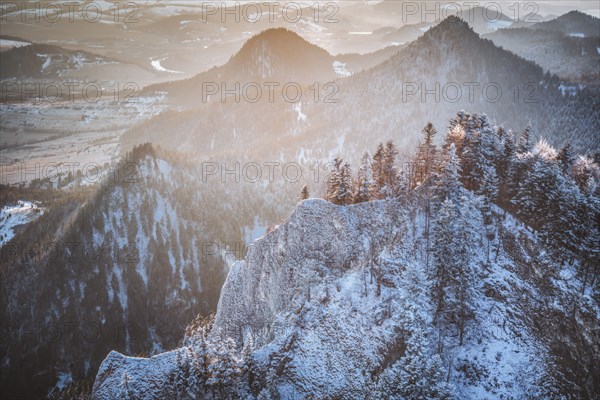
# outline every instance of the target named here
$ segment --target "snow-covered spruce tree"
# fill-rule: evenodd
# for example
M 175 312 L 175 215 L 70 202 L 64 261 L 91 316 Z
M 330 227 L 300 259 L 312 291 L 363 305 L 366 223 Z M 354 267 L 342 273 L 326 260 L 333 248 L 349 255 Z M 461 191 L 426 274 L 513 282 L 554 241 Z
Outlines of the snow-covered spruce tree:
M 462 344 L 467 321 L 473 317 L 472 293 L 475 280 L 475 269 L 471 262 L 471 251 L 478 236 L 475 227 L 481 216 L 474 197 L 462 187 L 459 179 L 460 169 L 455 153 L 455 147 L 451 145 L 446 165 L 437 185 L 438 197 L 442 202 L 434 218 L 433 241 L 433 261 L 430 273 L 432 298 L 434 299 L 436 320 L 442 328 L 453 326 L 457 328 L 459 344 Z
M 440 202 L 446 199 L 450 199 L 456 202 L 462 189 L 462 185 L 460 181 L 461 172 L 460 161 L 456 153 L 456 149 L 453 142 L 444 157 L 444 164 L 443 171 L 436 180 L 436 190 L 437 196 Z
M 461 159 L 460 157 L 461 165 L 461 179 L 465 188 L 469 190 L 475 190 L 477 183 L 477 179 L 481 174 L 481 169 L 484 163 L 482 162 L 481 145 L 481 132 L 477 129 L 465 130 L 465 140 L 463 146 L 463 151 Z
M 456 153 L 459 158 L 462 157 L 462 153 L 465 136 L 465 132 L 463 126 L 459 124 L 455 124 L 448 130 L 445 136 L 444 141 L 443 150 L 448 151 L 451 145 L 454 144 L 456 151 Z
M 362 156 L 357 178 L 357 185 L 356 192 L 354 196 L 354 203 L 360 203 L 370 201 L 376 197 L 376 190 L 374 185 L 371 161 L 371 156 L 368 151 L 365 151 Z
M 351 204 L 353 195 L 352 190 L 353 188 L 352 183 L 352 177 L 350 165 L 348 163 L 344 163 L 342 159 L 338 157 L 336 157 L 333 162 L 333 169 L 329 178 L 327 194 L 327 199 L 334 204 L 343 205 Z
M 177 361 L 179 366 L 177 375 L 172 378 L 173 389 L 177 395 L 175 398 L 193 398 L 204 397 L 208 391 L 206 382 L 209 377 L 208 366 L 211 360 L 209 358 L 209 334 L 214 322 L 214 314 L 206 317 L 199 315 L 186 327 L 184 338 L 182 342 L 184 352 L 177 354 Z
M 500 147 L 499 140 L 497 133 L 490 123 L 486 115 L 481 115 L 473 114 L 468 121 L 463 151 L 461 158 L 462 180 L 466 189 L 474 191 L 477 194 L 481 194 L 481 184 L 485 169 L 489 167 L 496 169 L 499 161 L 499 151 Z
M 236 354 L 236 346 L 232 339 L 229 338 L 224 341 L 212 341 L 207 344 L 207 357 L 209 361 L 207 372 L 207 376 L 206 385 L 213 398 L 226 398 L 236 384 L 242 373 L 242 366 L 241 359 Z
M 483 181 L 481 185 L 480 191 L 483 197 L 483 209 L 484 215 L 487 220 L 491 215 L 491 205 L 495 203 L 497 199 L 499 188 L 499 181 L 496 173 L 496 169 L 490 165 L 485 165 L 483 173 Z
M 403 312 L 399 318 L 401 325 L 406 332 L 404 353 L 396 361 L 386 368 L 380 377 L 376 390 L 375 398 L 388 399 L 450 399 L 450 391 L 446 381 L 447 372 L 444 368 L 440 356 L 434 353 L 431 341 L 431 332 L 429 321 L 429 296 L 427 296 L 427 277 L 425 272 L 419 264 L 410 263 L 405 267 L 402 277 L 402 288 L 399 307 Z
M 590 282 L 593 287 L 600 277 L 600 250 L 598 246 L 600 242 L 600 198 L 591 193 L 583 193 L 584 199 L 579 205 L 576 211 L 577 215 L 577 220 L 580 221 L 579 229 L 576 233 L 577 243 L 578 249 L 582 255 L 582 265 L 580 273 L 583 282 L 582 289 L 582 294 Z
M 573 167 L 573 177 L 583 193 L 594 194 L 599 188 L 596 184 L 600 178 L 600 170 L 599 165 L 594 162 L 594 160 L 586 156 L 579 156 L 575 161 Z M 598 196 L 600 193 L 596 193 Z
M 380 398 L 392 400 L 411 400 L 450 399 L 450 393 L 445 381 L 446 376 L 440 356 L 436 354 L 430 354 L 426 346 L 427 341 L 422 328 L 418 326 L 408 337 L 406 344 L 406 351 L 402 358 L 393 364 L 382 374 L 379 391 Z
M 531 133 L 532 128 L 531 125 L 528 125 L 521 134 L 520 138 L 519 139 L 519 144 L 517 150 L 519 153 L 524 154 L 529 152 L 533 149 L 532 132 Z
M 414 163 L 415 172 L 415 185 L 425 182 L 425 181 L 435 169 L 437 150 L 434 140 L 437 131 L 431 122 L 430 122 L 422 129 L 423 141 L 419 147 Z
M 433 234 L 433 252 L 432 250 L 433 265 L 430 272 L 431 288 L 431 294 L 436 306 L 435 309 L 436 320 L 441 317 L 446 309 L 448 287 L 451 285 L 451 270 L 455 261 L 452 252 L 455 239 L 452 224 L 456 222 L 458 216 L 457 211 L 457 206 L 450 199 L 445 199 L 441 204 L 435 218 L 435 226 Z
M 514 198 L 513 203 L 516 207 L 519 216 L 536 230 L 544 230 L 544 225 L 548 223 L 549 219 L 547 213 L 553 205 L 552 203 L 557 193 L 557 186 L 556 177 L 551 169 L 551 165 L 538 157 L 534 157 L 531 169 L 527 170 L 523 180 L 518 183 L 518 188 Z M 544 214 L 544 218 L 539 217 Z
M 399 196 L 404 195 L 409 192 L 410 186 L 410 181 L 409 172 L 404 169 L 401 169 L 398 173 L 396 178 L 397 182 L 397 187 L 396 194 Z
M 574 159 L 573 154 L 571 143 L 569 142 L 563 146 L 557 155 L 556 159 L 559 161 L 563 174 L 569 175 L 573 166 Z
M 481 234 L 477 229 L 482 218 L 480 198 L 468 192 L 463 192 L 460 201 L 458 224 L 457 242 L 454 250 L 456 259 L 459 263 L 454 271 L 455 275 L 452 280 L 458 283 L 456 290 L 457 303 L 455 309 L 457 320 L 459 339 L 459 345 L 463 344 L 464 337 L 467 323 L 475 317 L 474 291 L 476 286 L 479 281 L 477 267 L 474 263 L 474 250 L 480 242 Z
M 336 204 L 337 200 L 337 196 L 341 177 L 341 165 L 343 161 L 341 158 L 337 157 L 333 161 L 331 170 L 328 178 L 327 187 L 326 199 L 330 202 Z
M 177 370 L 176 374 L 172 376 L 169 382 L 170 391 L 169 396 L 178 399 L 191 399 L 195 398 L 199 395 L 203 395 L 206 391 L 205 382 L 207 378 L 206 361 L 206 347 L 203 342 L 201 346 L 189 347 L 181 349 L 177 354 Z
M 563 173 L 560 162 L 551 154 L 545 156 L 540 153 L 532 157 L 529 168 L 524 171 L 522 180 L 519 182 L 513 203 L 520 219 L 536 230 L 549 246 L 548 247 L 562 263 L 577 256 L 584 260 L 597 259 L 596 251 L 592 250 L 595 246 L 591 245 L 590 238 L 596 238 L 598 213 L 595 205 L 598 201 L 596 195 L 592 193 L 582 193 L 576 182 L 569 176 Z
M 501 143 L 502 147 L 498 156 L 497 171 L 499 182 L 499 188 L 498 199 L 500 204 L 504 206 L 510 203 L 509 186 L 512 180 L 512 175 L 515 159 L 516 149 L 514 137 L 512 131 L 508 131 L 503 135 Z

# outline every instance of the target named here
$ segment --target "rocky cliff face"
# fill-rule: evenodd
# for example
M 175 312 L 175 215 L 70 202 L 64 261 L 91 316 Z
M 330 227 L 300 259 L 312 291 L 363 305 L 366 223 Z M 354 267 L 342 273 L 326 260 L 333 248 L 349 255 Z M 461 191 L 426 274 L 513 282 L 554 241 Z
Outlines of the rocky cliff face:
M 403 398 L 404 387 L 430 398 L 523 398 L 568 395 L 593 396 L 598 356 L 598 306 L 590 292 L 581 295 L 581 282 L 573 275 L 573 266 L 560 266 L 547 256 L 537 236 L 498 209 L 493 227 L 486 230 L 478 213 L 473 213 L 473 234 L 467 246 L 475 278 L 471 284 L 471 312 L 466 320 L 465 336 L 460 338 L 453 321 L 438 319 L 433 295 L 432 261 L 428 255 L 428 234 L 436 230 L 435 212 L 430 220 L 425 212 L 424 194 L 413 193 L 402 199 L 370 202 L 342 208 L 320 200 L 303 201 L 284 223 L 252 245 L 245 260 L 233 265 L 223 288 L 212 331 L 198 334 L 189 333 L 180 349 L 148 359 L 132 359 L 113 352 L 103 363 L 97 376 L 93 394 L 94 399 L 113 399 L 125 393 L 138 399 L 167 398 L 349 398 Z M 563 348 L 588 349 L 587 355 L 567 354 Z M 561 334 L 549 335 L 547 330 L 560 329 Z M 472 195 L 469 201 L 476 205 L 478 200 Z M 563 331 L 566 322 L 572 328 Z

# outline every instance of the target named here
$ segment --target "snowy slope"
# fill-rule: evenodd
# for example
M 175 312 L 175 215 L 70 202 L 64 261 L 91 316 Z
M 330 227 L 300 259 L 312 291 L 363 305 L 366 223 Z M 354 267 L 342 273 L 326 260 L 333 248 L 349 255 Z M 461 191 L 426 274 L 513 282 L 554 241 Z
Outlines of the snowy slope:
M 200 213 L 196 213 L 189 205 L 199 202 L 200 192 L 192 191 L 177 193 L 180 187 L 191 186 L 191 178 L 164 158 L 149 154 L 134 161 L 130 158 L 98 187 L 93 195 L 68 219 L 56 216 L 53 210 L 46 210 L 42 223 L 53 220 L 64 221 L 58 227 L 54 243 L 32 242 L 32 250 L 24 243 L 17 243 L 10 253 L 3 253 L 2 316 L 7 326 L 15 327 L 11 334 L 12 341 L 2 341 L 2 385 L 7 394 L 37 397 L 64 380 L 82 380 L 94 376 L 101 361 L 112 348 L 131 354 L 155 354 L 177 345 L 188 322 L 199 313 L 205 314 L 214 309 L 225 274 L 225 256 L 202 245 L 217 236 Z M 3 232 L 12 226 L 24 223 L 42 212 L 23 201 L 18 208 L 4 209 L 1 215 Z M 50 326 L 58 336 L 50 336 L 42 326 Z M 27 332 L 36 332 L 38 340 L 32 343 Z M 73 329 L 74 339 L 66 335 L 66 329 Z
M 33 221 L 43 214 L 43 209 L 40 209 L 35 203 L 24 201 L 20 201 L 15 205 L 9 205 L 5 206 L 0 209 L 0 247 L 11 240 L 15 235 L 15 228 Z
M 464 342 L 460 345 L 448 329 L 434 322 L 434 308 L 430 294 L 427 261 L 424 204 L 416 193 L 401 200 L 378 201 L 345 207 L 314 199 L 303 202 L 280 227 L 254 243 L 245 260 L 232 267 L 222 291 L 215 322 L 209 338 L 187 348 L 198 355 L 205 355 L 207 346 L 233 339 L 236 349 L 230 358 L 208 357 L 208 372 L 199 372 L 195 379 L 181 379 L 183 370 L 157 375 L 153 370 L 156 360 L 136 361 L 134 369 L 131 360 L 113 355 L 102 364 L 94 386 L 94 399 L 111 399 L 124 388 L 117 377 L 128 375 L 128 393 L 143 399 L 155 398 L 159 386 L 164 393 L 178 392 L 178 384 L 201 398 L 342 398 L 346 399 L 398 398 L 389 391 L 399 386 L 393 380 L 395 368 L 403 368 L 413 358 L 436 378 L 431 381 L 452 398 L 468 399 L 535 398 L 555 396 L 552 391 L 561 386 L 554 343 L 544 337 L 541 327 L 560 323 L 570 311 L 568 299 L 577 295 L 581 287 L 568 266 L 562 269 L 546 256 L 543 247 L 536 236 L 509 216 L 499 213 L 488 263 L 485 231 L 482 221 L 475 221 L 477 236 L 471 247 L 471 263 L 478 278 L 474 284 L 475 315 L 467 324 Z M 592 354 L 598 355 L 597 306 L 587 294 L 579 297 L 576 306 L 580 322 L 572 331 L 583 332 L 584 344 Z M 229 365 L 244 365 L 242 369 L 215 386 L 215 371 L 228 360 Z M 568 344 L 576 335 L 563 332 L 562 340 Z

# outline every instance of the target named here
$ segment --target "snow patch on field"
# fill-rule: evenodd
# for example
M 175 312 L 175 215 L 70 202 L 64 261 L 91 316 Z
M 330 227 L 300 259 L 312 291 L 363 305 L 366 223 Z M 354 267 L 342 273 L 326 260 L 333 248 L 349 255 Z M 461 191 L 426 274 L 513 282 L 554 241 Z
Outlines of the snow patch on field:
M 164 68 L 161 64 L 161 62 L 165 60 L 165 58 L 157 60 L 151 60 L 151 64 L 154 69 L 158 71 L 171 73 L 180 74 L 183 72 L 179 71 L 171 70 Z
M 0 50 L 9 50 L 13 48 L 17 48 L 24 47 L 31 45 L 32 44 L 28 42 L 16 41 L 14 40 L 0 39 Z

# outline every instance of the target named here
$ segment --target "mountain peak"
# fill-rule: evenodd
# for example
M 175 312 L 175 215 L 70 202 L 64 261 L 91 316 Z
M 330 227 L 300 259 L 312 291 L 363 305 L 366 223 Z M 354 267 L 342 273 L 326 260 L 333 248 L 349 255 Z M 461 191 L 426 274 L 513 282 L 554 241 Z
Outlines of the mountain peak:
M 591 16 L 587 14 L 578 10 L 572 10 L 558 18 L 561 18 L 567 16 Z
M 449 16 L 433 27 L 424 34 L 423 37 L 429 39 L 435 39 L 439 40 L 443 38 L 453 38 L 462 41 L 475 38 L 479 39 L 479 36 L 467 22 L 461 18 L 456 16 Z
M 332 66 L 333 61 L 331 55 L 325 50 L 307 41 L 296 33 L 284 28 L 272 28 L 259 33 L 247 41 L 239 52 L 230 60 L 230 67 L 246 78 L 250 77 L 258 79 L 285 78 L 296 81 L 305 82 L 313 81 L 315 76 L 321 76 L 324 71 L 329 71 L 330 76 L 334 74 Z
M 600 36 L 599 19 L 591 15 L 578 11 L 571 11 L 555 19 L 543 22 L 533 25 L 533 29 L 543 29 L 561 32 L 565 35 L 595 37 Z
M 440 22 L 434 29 L 443 30 L 454 30 L 459 31 L 464 30 L 473 31 L 467 22 L 461 18 L 457 16 L 451 15 L 453 16 L 449 16 Z
M 259 33 L 249 39 L 243 46 L 238 54 L 252 49 L 258 46 L 268 45 L 272 51 L 297 51 L 306 48 L 320 49 L 322 52 L 326 53 L 326 51 L 310 43 L 301 36 L 295 32 L 284 28 L 270 28 Z
M 598 22 L 598 18 L 586 13 L 582 12 L 578 10 L 573 10 L 556 18 L 557 21 L 594 21 Z
M 250 46 L 263 41 L 278 40 L 289 40 L 295 42 L 303 42 L 309 44 L 303 37 L 299 35 L 295 32 L 285 28 L 269 28 L 251 37 L 246 43 L 243 47 Z

